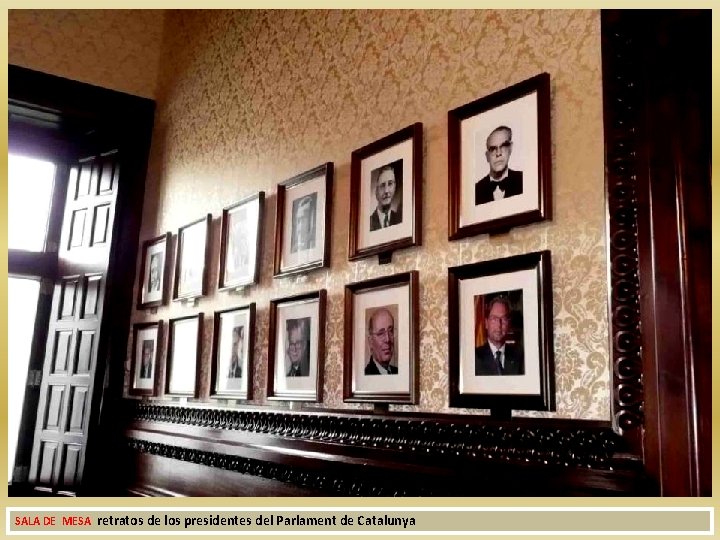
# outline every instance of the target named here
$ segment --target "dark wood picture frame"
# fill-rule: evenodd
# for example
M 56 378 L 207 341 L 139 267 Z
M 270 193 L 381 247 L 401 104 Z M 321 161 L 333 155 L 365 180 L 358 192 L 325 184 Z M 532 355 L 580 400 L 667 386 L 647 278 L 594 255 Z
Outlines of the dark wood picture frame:
M 211 376 L 210 397 L 220 399 L 232 399 L 251 400 L 253 395 L 253 384 L 254 356 L 256 333 L 255 329 L 256 319 L 256 306 L 254 302 L 249 304 L 215 312 L 213 320 L 213 334 L 212 355 Z M 218 390 L 218 383 L 220 375 L 220 360 L 219 356 L 222 336 L 222 319 L 224 315 L 248 311 L 248 338 L 244 346 L 247 353 L 246 369 L 244 375 L 244 388 L 236 390 L 232 389 Z
M 274 278 L 277 278 L 330 266 L 330 251 L 332 231 L 331 226 L 334 168 L 334 162 L 327 162 L 279 183 L 277 189 L 275 228 Z M 325 205 L 315 205 L 315 239 L 319 232 L 319 227 L 323 227 L 323 239 L 319 246 L 322 252 L 320 256 L 312 260 L 293 264 L 284 264 L 285 247 L 292 244 L 292 238 L 286 238 L 285 225 L 292 216 L 286 216 L 285 208 L 288 197 L 288 192 L 304 183 L 324 175 Z M 317 216 L 322 210 L 323 216 Z
M 551 154 L 552 150 L 550 116 L 550 76 L 546 72 L 461 106 L 448 112 L 448 147 L 449 241 L 486 233 L 503 233 L 514 227 L 552 219 L 552 171 Z M 533 94 L 537 95 L 537 164 L 531 163 L 532 172 L 537 168 L 537 204 L 529 207 L 530 199 L 516 214 L 511 211 L 486 220 L 462 224 L 463 212 L 462 193 L 470 193 L 468 181 L 477 182 L 474 190 L 478 190 L 481 180 L 472 176 L 470 181 L 463 173 L 463 159 L 469 159 L 463 156 L 462 148 L 469 142 L 464 144 L 461 125 L 465 120 L 480 119 L 485 114 L 499 107 L 510 104 Z M 527 188 L 534 179 L 528 179 L 527 171 L 523 180 L 521 171 L 515 185 L 525 186 L 516 195 L 528 194 Z M 492 125 L 495 129 L 482 132 L 483 137 L 497 131 L 499 126 L 496 120 Z M 504 121 L 501 126 L 517 127 L 511 122 Z M 522 124 L 522 115 L 516 114 L 517 123 Z M 509 155 L 506 162 L 506 168 L 512 172 L 518 173 L 509 168 Z M 478 191 L 475 191 L 475 206 L 477 206 Z M 516 198 L 511 198 L 517 203 Z
M 158 378 L 160 359 L 160 352 L 162 339 L 163 321 L 156 322 L 133 324 L 133 349 L 130 374 L 130 381 L 128 389 L 129 395 L 138 396 L 155 396 L 158 382 Z M 155 349 L 151 366 L 151 370 L 152 388 L 139 388 L 135 385 L 138 366 L 142 360 L 137 355 L 137 346 L 139 333 L 144 330 L 156 328 L 155 339 Z
M 169 251 L 171 232 L 167 233 L 145 241 L 142 245 L 142 255 L 139 276 L 137 303 L 137 310 L 153 308 L 166 304 L 169 290 L 170 274 L 170 264 Z M 146 269 L 148 253 L 152 247 L 163 245 L 162 253 L 164 258 L 161 271 L 159 275 L 161 282 L 159 285 L 160 293 L 160 298 L 155 300 L 146 300 L 146 286 L 149 282 L 150 277 L 148 273 L 150 268 Z
M 260 262 L 262 258 L 262 243 L 265 195 L 263 190 L 242 199 L 234 204 L 224 208 L 222 213 L 220 261 L 218 272 L 218 290 L 230 290 L 256 284 L 259 278 Z M 250 269 L 249 276 L 232 279 L 226 279 L 226 274 L 230 243 L 230 221 L 233 214 L 247 205 L 258 204 L 257 221 L 254 238 L 249 239 L 255 250 L 255 259 L 248 262 Z
M 294 401 L 321 402 L 323 395 L 325 348 L 326 300 L 327 294 L 325 288 L 320 290 L 277 299 L 271 300 L 270 307 L 268 357 L 267 399 L 278 401 Z M 318 316 L 316 374 L 314 383 L 305 386 L 312 386 L 314 392 L 307 388 L 302 390 L 282 389 L 276 388 L 275 377 L 276 379 L 278 324 L 278 310 L 283 306 L 290 306 L 306 304 L 313 304 L 317 302 Z M 309 357 L 308 376 L 312 376 L 312 334 L 306 346 Z
M 375 255 L 386 256 L 396 250 L 414 246 L 422 246 L 422 194 L 423 172 L 423 124 L 418 122 L 373 142 L 352 152 L 351 162 L 350 209 L 349 244 L 348 259 L 352 261 Z M 364 178 L 362 172 L 362 161 L 409 140 L 412 147 L 412 175 L 408 175 L 412 182 L 412 186 L 402 185 L 403 194 L 409 192 L 412 202 L 411 208 L 402 208 L 402 219 L 412 219 L 409 235 L 371 245 L 360 246 L 361 212 L 373 214 L 369 208 L 363 208 L 361 201 L 361 191 L 363 187 L 370 188 L 372 184 L 365 182 L 370 178 Z M 408 199 L 404 195 L 400 195 L 403 200 Z
M 448 268 L 449 316 L 448 320 L 449 356 L 449 406 L 456 407 L 490 409 L 494 416 L 508 418 L 513 410 L 530 410 L 553 411 L 555 407 L 555 385 L 553 331 L 551 253 L 548 250 Z M 534 370 L 528 369 L 533 359 L 537 358 L 537 393 L 474 393 L 461 391 L 463 380 L 469 383 L 467 377 L 463 379 L 461 351 L 461 341 L 465 342 L 461 327 L 463 319 L 460 314 L 462 309 L 460 289 L 462 281 L 494 277 L 523 270 L 532 270 L 537 274 L 533 284 L 536 294 L 537 312 L 535 320 L 531 314 L 522 313 L 523 321 L 537 322 L 536 328 L 524 322 L 523 327 L 528 329 L 527 335 L 537 332 L 537 350 L 528 350 L 529 343 L 524 341 L 524 366 L 521 376 L 529 378 Z M 488 383 L 498 381 L 512 384 L 511 375 L 501 377 L 483 377 Z M 487 293 L 486 296 L 507 290 L 507 284 Z M 461 298 L 466 299 L 470 296 L 466 291 Z M 477 320 L 473 320 L 473 332 L 476 328 Z M 474 352 L 475 371 L 478 364 Z M 523 295 L 533 291 L 523 291 Z M 473 352 L 478 345 L 474 343 Z
M 346 285 L 344 297 L 344 351 L 343 374 L 343 401 L 348 402 L 365 402 L 389 404 L 417 404 L 419 397 L 419 272 L 413 271 L 375 278 Z M 356 295 L 367 292 L 387 292 L 393 288 L 408 288 L 407 308 L 409 319 L 406 324 L 408 329 L 407 343 L 409 348 L 407 366 L 408 372 L 407 391 L 381 391 L 375 392 L 359 389 L 354 370 L 356 360 L 353 353 L 355 328 L 354 312 Z M 365 367 L 366 360 L 363 356 L 361 361 Z M 363 335 L 366 328 L 363 321 Z M 394 347 L 398 344 L 394 341 Z
M 198 393 L 198 375 L 200 371 L 202 354 L 203 318 L 203 312 L 198 314 L 170 319 L 168 322 L 168 336 L 166 353 L 165 386 L 165 394 L 169 396 L 190 397 L 197 397 Z M 181 322 L 190 320 L 197 319 L 197 330 L 195 358 L 194 390 L 192 392 L 188 391 L 171 391 L 170 386 L 175 359 L 173 357 L 173 343 L 176 339 L 175 334 L 176 325 Z
M 207 292 L 207 276 L 208 260 L 210 252 L 209 240 L 212 215 L 208 213 L 206 216 L 181 227 L 178 229 L 175 260 L 175 269 L 173 293 L 173 301 L 189 300 L 204 296 Z M 201 286 L 192 290 L 180 292 L 180 282 L 183 270 L 182 260 L 184 255 L 183 240 L 187 230 L 193 227 L 201 227 L 204 226 L 204 249 L 202 254 L 197 253 L 193 256 L 202 257 Z

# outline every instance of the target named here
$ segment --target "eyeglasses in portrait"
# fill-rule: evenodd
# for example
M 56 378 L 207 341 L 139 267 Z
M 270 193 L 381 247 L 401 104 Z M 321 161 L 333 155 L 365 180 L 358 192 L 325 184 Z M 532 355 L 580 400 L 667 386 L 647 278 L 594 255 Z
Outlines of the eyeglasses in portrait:
M 271 301 L 270 316 L 268 399 L 295 401 L 313 401 L 318 402 L 322 400 L 322 387 L 325 346 L 325 320 L 326 290 L 321 290 Z
M 452 240 L 489 232 L 503 232 L 515 227 L 551 218 L 552 207 L 551 202 L 550 78 L 547 73 L 537 76 L 449 111 L 448 116 L 448 142 L 450 238 Z
M 511 410 L 554 410 L 554 379 L 551 274 L 550 251 L 532 253 L 449 268 L 449 355 L 450 407 L 488 408 L 509 417 Z
M 417 333 L 418 315 L 418 271 L 407 272 L 346 285 L 345 293 L 344 401 L 350 402 L 403 403 L 416 403 L 418 396 L 418 337 Z

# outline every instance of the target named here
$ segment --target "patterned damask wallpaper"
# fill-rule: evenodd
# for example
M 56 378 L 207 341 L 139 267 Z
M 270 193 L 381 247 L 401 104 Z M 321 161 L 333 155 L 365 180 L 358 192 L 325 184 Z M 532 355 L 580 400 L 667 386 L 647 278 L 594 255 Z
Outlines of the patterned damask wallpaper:
M 8 11 L 8 63 L 152 99 L 155 95 L 164 21 L 164 12 L 160 10 L 56 10 L 14 9 Z
M 413 269 L 420 271 L 420 403 L 404 410 L 479 413 L 448 408 L 448 346 L 447 267 L 543 249 L 552 250 L 557 412 L 521 414 L 590 419 L 610 419 L 610 401 L 605 247 L 600 35 L 599 11 L 180 11 L 168 13 L 158 87 L 158 110 L 149 171 L 141 240 L 176 229 L 210 211 L 213 215 L 210 293 L 195 308 L 174 303 L 154 313 L 134 312 L 133 322 L 171 318 L 201 311 L 210 322 L 213 311 L 253 301 L 257 303 L 257 333 L 253 403 L 265 405 L 269 299 L 321 288 L 329 291 L 323 407 L 355 407 L 342 402 L 343 292 L 346 283 Z M 447 241 L 447 110 L 545 71 L 551 74 L 554 196 L 554 221 L 520 228 L 500 237 L 479 236 L 456 242 Z M 379 266 L 376 259 L 347 262 L 350 157 L 352 150 L 417 121 L 425 126 L 425 162 L 423 246 L 394 253 L 391 265 Z M 272 280 L 272 261 L 276 183 L 326 161 L 335 162 L 331 268 L 288 279 Z M 217 293 L 219 222 L 222 208 L 260 189 L 268 195 L 260 284 L 240 294 Z M 203 343 L 202 401 L 208 401 L 212 329 L 206 324 Z

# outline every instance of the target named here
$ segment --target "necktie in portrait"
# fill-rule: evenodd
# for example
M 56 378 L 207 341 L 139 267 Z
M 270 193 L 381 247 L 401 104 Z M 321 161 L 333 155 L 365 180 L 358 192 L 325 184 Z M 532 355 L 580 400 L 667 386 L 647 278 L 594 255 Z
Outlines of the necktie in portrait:
M 502 359 L 502 353 L 499 349 L 495 354 L 495 358 L 497 365 L 498 373 L 502 374 L 503 372 Z

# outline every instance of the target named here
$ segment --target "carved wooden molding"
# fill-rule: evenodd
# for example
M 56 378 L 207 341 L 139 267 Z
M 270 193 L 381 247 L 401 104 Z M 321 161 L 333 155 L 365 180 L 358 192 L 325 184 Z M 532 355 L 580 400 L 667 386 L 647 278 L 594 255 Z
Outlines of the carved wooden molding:
M 637 198 L 639 157 L 641 150 L 642 89 L 640 75 L 642 71 L 634 54 L 633 32 L 604 12 L 602 39 L 604 102 L 604 121 L 606 153 L 606 174 L 610 279 L 610 309 L 613 400 L 613 424 L 616 430 L 628 439 L 634 450 L 638 453 L 640 433 L 644 420 L 641 342 L 639 291 L 638 224 L 637 220 L 638 202 Z
M 286 438 L 401 451 L 420 456 L 464 458 L 499 462 L 609 469 L 618 466 L 618 454 L 625 451 L 622 439 L 605 424 L 597 422 L 542 420 L 499 422 L 478 418 L 438 416 L 419 419 L 385 416 L 344 415 L 301 412 L 290 413 L 258 410 L 234 410 L 158 405 L 136 402 L 128 411 L 132 419 L 139 421 L 162 422 L 219 429 L 244 431 L 267 434 Z
M 320 493 L 341 496 L 389 496 L 394 497 L 443 495 L 433 490 L 406 483 L 382 483 L 356 475 L 350 475 L 334 472 L 303 469 L 286 465 L 214 452 L 188 448 L 129 438 L 127 442 L 129 449 L 136 451 L 259 477 L 265 478 L 312 489 Z

